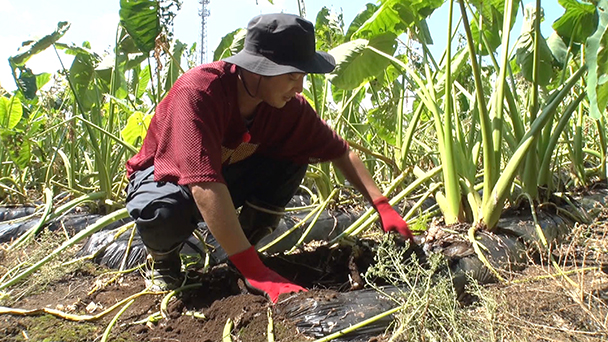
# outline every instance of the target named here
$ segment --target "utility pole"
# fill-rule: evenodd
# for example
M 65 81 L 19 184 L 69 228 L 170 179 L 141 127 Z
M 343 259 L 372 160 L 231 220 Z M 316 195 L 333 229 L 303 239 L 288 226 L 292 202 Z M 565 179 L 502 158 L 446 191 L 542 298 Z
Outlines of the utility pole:
M 203 64 L 206 62 L 207 46 L 206 47 L 207 39 L 206 24 L 207 19 L 210 15 L 209 4 L 211 0 L 198 0 L 201 6 L 199 14 L 201 18 L 201 29 L 200 52 L 200 63 Z

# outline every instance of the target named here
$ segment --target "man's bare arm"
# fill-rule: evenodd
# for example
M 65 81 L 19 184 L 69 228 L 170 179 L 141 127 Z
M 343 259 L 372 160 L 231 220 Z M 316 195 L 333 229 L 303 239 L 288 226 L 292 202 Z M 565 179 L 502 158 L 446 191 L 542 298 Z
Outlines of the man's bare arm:
M 236 254 L 245 250 L 251 246 L 244 233 L 241 227 L 236 214 L 228 188 L 223 183 L 197 183 L 189 186 L 195 202 L 205 221 L 209 229 L 215 238 L 229 256 Z

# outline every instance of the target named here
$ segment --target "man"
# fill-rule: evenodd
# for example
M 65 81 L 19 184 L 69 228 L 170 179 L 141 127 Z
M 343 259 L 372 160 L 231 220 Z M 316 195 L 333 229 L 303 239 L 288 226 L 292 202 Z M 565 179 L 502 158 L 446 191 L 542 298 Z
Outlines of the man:
M 329 73 L 336 67 L 333 57 L 324 52 L 315 52 L 314 25 L 300 17 L 288 14 L 268 14 L 255 17 L 249 23 L 244 49 L 237 54 L 222 61 L 199 66 L 182 75 L 157 108 L 140 152 L 126 163 L 130 181 L 127 190 L 127 207 L 152 258 L 151 284 L 160 288 L 175 288 L 181 284 L 181 264 L 179 253 L 184 241 L 191 235 L 202 215 L 210 231 L 242 275 L 249 289 L 276 302 L 280 294 L 306 290 L 291 283 L 264 265 L 252 245 L 266 232 L 276 228 L 285 206 L 297 190 L 309 162 L 331 161 L 345 176 L 378 210 L 384 231 L 394 230 L 411 239 L 411 233 L 403 220 L 391 207 L 356 154 L 349 151 L 347 143 L 322 121 L 301 94 L 305 73 Z M 235 208 L 242 207 L 238 218 Z

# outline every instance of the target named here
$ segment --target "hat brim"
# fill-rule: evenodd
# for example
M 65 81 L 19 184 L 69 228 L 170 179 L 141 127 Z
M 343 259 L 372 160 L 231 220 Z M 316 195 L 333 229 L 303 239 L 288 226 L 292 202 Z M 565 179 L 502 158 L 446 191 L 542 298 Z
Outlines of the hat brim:
M 279 64 L 261 55 L 255 54 L 244 49 L 235 55 L 223 59 L 224 61 L 238 66 L 250 72 L 264 76 L 276 76 L 295 72 L 302 73 L 328 73 L 334 70 L 335 66 L 335 59 L 329 54 L 325 52 L 317 51 L 313 58 L 306 61 L 286 64 Z

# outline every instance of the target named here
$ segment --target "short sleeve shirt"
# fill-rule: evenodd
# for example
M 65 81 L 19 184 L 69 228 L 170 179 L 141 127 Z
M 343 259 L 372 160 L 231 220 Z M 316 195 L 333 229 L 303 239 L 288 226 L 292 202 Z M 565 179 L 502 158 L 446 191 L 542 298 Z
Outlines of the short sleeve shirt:
M 348 146 L 315 112 L 307 101 L 299 93 L 280 109 L 261 103 L 257 108 L 252 122 L 248 128 L 240 114 L 237 101 L 237 80 L 236 66 L 220 61 L 193 68 L 180 77 L 166 96 L 157 107 L 140 151 L 127 162 L 127 171 L 129 175 L 136 171 L 155 165 L 155 181 L 166 181 L 184 185 L 202 182 L 225 182 L 221 173 L 222 167 L 245 159 L 255 153 L 279 159 L 286 159 L 301 164 L 332 160 L 346 153 Z

